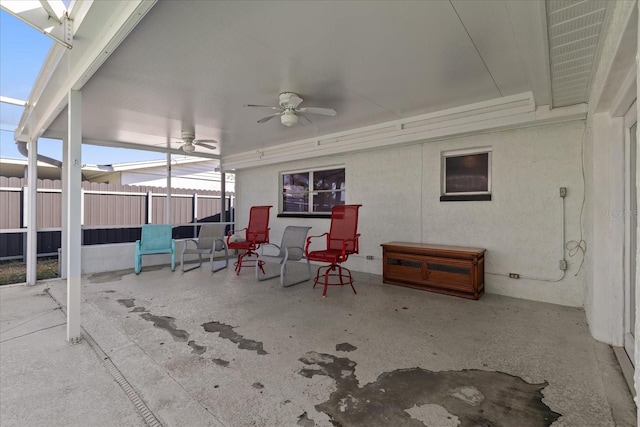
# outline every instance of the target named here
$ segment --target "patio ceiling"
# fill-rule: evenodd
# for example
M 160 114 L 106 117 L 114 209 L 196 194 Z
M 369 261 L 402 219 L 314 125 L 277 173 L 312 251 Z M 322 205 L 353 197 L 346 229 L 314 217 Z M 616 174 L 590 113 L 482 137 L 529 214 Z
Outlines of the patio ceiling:
M 516 1 L 332 2 L 250 1 L 162 1 L 94 2 L 79 11 L 70 10 L 76 26 L 73 49 L 53 47 L 15 136 L 21 141 L 41 136 L 59 139 L 67 135 L 66 89 L 82 90 L 82 130 L 84 143 L 159 150 L 180 148 L 181 128 L 193 129 L 197 138 L 218 140 L 215 151 L 199 148 L 195 154 L 220 156 L 224 167 L 225 159 L 277 146 L 467 105 L 528 93 L 536 105 L 561 106 L 585 103 L 610 2 L 554 2 L 551 8 L 543 1 Z M 277 118 L 258 125 L 257 120 L 273 112 L 267 109 L 245 108 L 245 104 L 277 105 L 279 92 L 294 91 L 304 99 L 301 107 L 321 107 L 337 109 L 336 117 L 309 115 L 312 124 L 286 127 Z M 566 63 L 577 58 L 581 67 L 574 75 Z

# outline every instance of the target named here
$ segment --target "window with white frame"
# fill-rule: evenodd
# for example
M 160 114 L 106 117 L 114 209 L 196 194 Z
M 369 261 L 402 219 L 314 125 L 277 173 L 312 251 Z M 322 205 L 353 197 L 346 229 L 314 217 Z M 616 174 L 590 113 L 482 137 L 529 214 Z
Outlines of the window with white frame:
M 330 214 L 333 205 L 345 205 L 345 167 L 333 167 L 331 168 L 299 171 L 281 172 L 280 177 L 281 191 L 280 214 L 306 214 L 315 215 Z
M 449 151 L 442 153 L 442 180 L 441 201 L 468 201 L 491 200 L 491 148 L 484 148 Z

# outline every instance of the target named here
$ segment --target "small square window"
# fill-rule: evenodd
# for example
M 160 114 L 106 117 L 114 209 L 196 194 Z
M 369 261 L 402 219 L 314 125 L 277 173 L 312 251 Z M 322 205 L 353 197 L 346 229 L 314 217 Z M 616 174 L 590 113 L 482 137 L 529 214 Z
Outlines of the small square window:
M 440 201 L 468 201 L 491 200 L 491 149 L 480 149 L 451 151 L 442 153 L 442 188 Z

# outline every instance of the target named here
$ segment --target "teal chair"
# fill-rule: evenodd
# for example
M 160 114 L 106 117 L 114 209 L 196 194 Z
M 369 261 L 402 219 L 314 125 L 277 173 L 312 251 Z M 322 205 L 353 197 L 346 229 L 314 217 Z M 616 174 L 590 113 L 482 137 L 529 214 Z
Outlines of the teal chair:
M 171 270 L 175 271 L 175 242 L 172 237 L 172 226 L 169 224 L 147 224 L 142 226 L 141 239 L 136 241 L 135 258 L 135 273 L 139 274 L 141 270 L 143 255 L 158 254 L 167 253 L 171 255 Z

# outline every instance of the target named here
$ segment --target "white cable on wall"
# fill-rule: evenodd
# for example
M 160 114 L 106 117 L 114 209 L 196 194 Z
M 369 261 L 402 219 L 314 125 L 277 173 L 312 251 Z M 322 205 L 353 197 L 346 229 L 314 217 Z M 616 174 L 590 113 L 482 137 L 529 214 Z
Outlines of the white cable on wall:
M 561 260 L 565 259 L 564 255 L 565 245 L 565 196 L 560 195 L 562 208 L 561 213 L 562 218 L 561 227 Z M 559 278 L 552 279 L 548 278 L 533 276 L 518 274 L 517 279 L 526 279 L 547 282 L 558 282 L 564 279 L 566 273 L 566 269 L 561 269 L 561 274 Z M 511 278 L 513 277 L 510 274 L 506 273 L 496 273 L 485 271 L 486 274 L 499 276 L 503 276 Z

